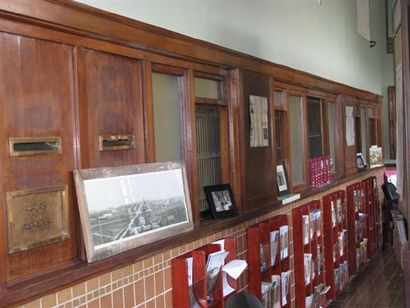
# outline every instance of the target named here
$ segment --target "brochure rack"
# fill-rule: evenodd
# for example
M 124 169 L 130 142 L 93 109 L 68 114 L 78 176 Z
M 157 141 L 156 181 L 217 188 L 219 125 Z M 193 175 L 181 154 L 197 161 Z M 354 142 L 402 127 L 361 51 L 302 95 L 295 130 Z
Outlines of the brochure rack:
M 296 307 L 306 307 L 325 306 L 326 302 L 324 267 L 324 254 L 322 230 L 321 231 L 322 221 L 322 214 L 320 201 L 315 200 L 292 210 L 293 228 L 294 267 L 295 283 Z
M 228 254 L 225 259 L 225 264 L 236 259 L 236 243 L 234 238 L 226 238 L 211 244 L 208 244 L 179 256 L 171 261 L 172 269 L 173 301 L 173 306 L 182 308 L 195 307 L 214 307 L 223 308 L 225 301 L 237 291 L 238 287 L 238 282 L 234 279 L 228 276 L 227 281 L 229 286 L 235 290 L 224 296 L 223 274 L 222 269 L 219 269 L 216 279 L 210 279 L 209 273 L 206 272 L 206 261 L 209 255 L 218 251 L 225 250 Z M 212 292 L 208 292 L 209 286 L 212 286 Z
M 381 248 L 382 235 L 381 234 L 381 212 L 379 200 L 378 196 L 377 181 L 376 177 L 369 177 L 363 181 L 365 192 L 365 204 L 367 205 L 368 217 L 367 234 L 368 232 L 368 244 L 367 249 L 369 258 L 373 257 Z
M 288 221 L 287 215 L 280 215 L 264 221 L 247 229 L 248 259 L 248 275 L 249 291 L 258 297 L 265 304 L 267 300 L 273 303 L 269 306 L 282 307 L 290 307 L 290 287 L 289 252 Z M 272 284 L 277 287 L 280 292 L 268 295 L 269 299 L 265 298 L 262 292 L 262 285 Z
M 331 287 L 328 293 L 327 300 L 335 300 L 337 296 L 349 280 L 349 255 L 348 238 L 349 234 L 347 205 L 345 198 L 345 193 L 342 189 L 323 197 L 323 218 L 324 234 L 325 256 L 326 280 L 327 284 Z
M 366 205 L 365 190 L 365 186 L 364 182 L 360 182 L 351 185 L 346 188 L 347 198 L 348 225 L 349 257 L 349 274 L 353 275 L 357 273 L 362 265 L 366 263 L 368 259 L 368 223 L 369 225 L 368 216 L 368 206 Z

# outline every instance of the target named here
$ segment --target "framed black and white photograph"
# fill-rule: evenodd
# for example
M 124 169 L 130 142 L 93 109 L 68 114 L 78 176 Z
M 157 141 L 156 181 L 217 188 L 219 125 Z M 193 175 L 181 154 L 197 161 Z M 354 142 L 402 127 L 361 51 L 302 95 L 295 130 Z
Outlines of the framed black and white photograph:
M 277 178 L 278 195 L 285 195 L 290 193 L 288 182 L 288 179 L 286 165 L 285 161 L 281 161 L 279 165 L 276 166 Z
M 204 189 L 208 203 L 211 209 L 213 217 L 215 218 L 232 217 L 236 215 L 237 211 L 231 187 L 229 184 L 222 184 L 218 185 L 205 186 Z
M 358 170 L 364 170 L 366 168 L 367 164 L 363 154 L 361 153 L 357 153 L 356 156 L 356 165 Z
M 116 167 L 76 170 L 74 172 L 80 215 L 88 263 L 92 262 L 144 245 L 193 229 L 193 222 L 188 189 L 184 167 L 180 162 L 167 162 L 161 163 L 146 164 Z

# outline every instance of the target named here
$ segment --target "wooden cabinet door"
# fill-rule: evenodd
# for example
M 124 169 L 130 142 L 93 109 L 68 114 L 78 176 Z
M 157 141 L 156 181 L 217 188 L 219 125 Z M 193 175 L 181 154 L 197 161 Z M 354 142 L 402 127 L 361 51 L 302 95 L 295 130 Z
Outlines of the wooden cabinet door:
M 74 149 L 74 139 L 75 122 L 74 118 L 75 100 L 73 46 L 6 33 L 0 33 L 0 151 L 0 172 L 2 180 L 0 187 L 0 234 L 7 235 L 8 241 L 0 241 L 0 278 L 3 282 L 26 276 L 61 265 L 65 265 L 76 258 L 76 238 L 73 226 L 72 178 L 71 171 L 76 168 Z M 66 227 L 67 235 L 58 238 L 50 239 L 50 233 L 52 228 L 62 228 Z M 49 151 L 42 148 L 52 145 L 55 140 L 56 149 Z M 27 150 L 35 145 L 40 147 L 37 152 Z
M 356 160 L 356 151 L 357 153 L 356 137 L 355 117 L 356 107 L 354 103 L 354 98 L 349 96 L 343 96 L 343 117 L 344 115 L 343 122 L 344 134 L 345 138 L 344 143 L 345 172 L 345 175 L 348 176 L 357 173 Z
M 138 60 L 87 49 L 83 49 L 80 53 L 79 62 L 79 83 L 81 126 L 81 167 L 84 168 L 125 165 L 144 162 L 145 158 L 144 149 L 144 136 L 141 75 L 141 65 Z M 114 144 L 112 148 L 101 149 L 101 138 L 108 138 L 112 135 L 114 143 L 116 138 L 133 138 L 134 145 L 117 148 Z

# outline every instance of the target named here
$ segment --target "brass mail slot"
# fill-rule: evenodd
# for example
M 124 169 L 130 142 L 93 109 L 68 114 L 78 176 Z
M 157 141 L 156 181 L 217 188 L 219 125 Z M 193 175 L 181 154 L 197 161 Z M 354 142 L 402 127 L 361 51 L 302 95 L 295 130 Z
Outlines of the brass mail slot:
M 61 154 L 62 152 L 61 137 L 51 137 L 17 137 L 9 138 L 10 157 L 29 156 L 44 155 L 57 154 Z
M 99 147 L 100 151 L 119 150 L 130 149 L 134 149 L 135 147 L 135 139 L 134 135 L 109 135 L 105 136 L 99 136 Z

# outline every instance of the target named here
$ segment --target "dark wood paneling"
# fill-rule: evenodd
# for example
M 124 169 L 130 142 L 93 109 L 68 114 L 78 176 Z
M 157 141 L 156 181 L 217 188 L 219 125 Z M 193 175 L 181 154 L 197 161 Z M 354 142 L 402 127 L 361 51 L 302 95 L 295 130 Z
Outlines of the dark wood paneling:
M 85 49 L 81 51 L 82 69 L 79 79 L 79 83 L 81 87 L 80 96 L 81 128 L 81 147 L 82 156 L 81 168 L 114 166 L 141 163 L 145 161 L 144 135 L 141 76 L 141 64 L 133 59 Z M 103 151 L 99 151 L 99 142 L 98 137 L 102 135 L 123 135 L 135 135 L 135 149 Z
M 252 95 L 267 97 L 268 101 L 268 121 L 269 125 L 268 130 L 270 135 L 272 131 L 271 127 L 272 123 L 271 119 L 270 84 L 269 76 L 250 71 L 243 71 L 243 78 L 242 82 L 243 88 L 243 104 L 242 102 L 243 113 L 244 133 L 242 141 L 245 146 L 245 153 L 246 161 L 245 165 L 246 197 L 247 203 L 246 205 L 248 209 L 262 205 L 275 200 L 276 195 L 276 191 L 274 175 L 272 147 L 271 140 L 271 135 L 268 139 L 270 143 L 268 147 L 250 147 L 250 137 L 249 100 L 249 96 Z
M 76 233 L 73 221 L 73 204 L 71 172 L 75 168 L 74 141 L 74 119 L 75 97 L 73 48 L 69 46 L 0 32 L 0 85 L 1 103 L 0 138 L 1 143 L 0 152 L 2 173 L 0 223 L 2 234 L 2 260 L 5 255 L 6 281 L 13 280 L 68 263 L 76 257 Z M 68 214 L 71 227 L 71 239 L 54 244 L 17 253 L 7 256 L 6 197 L 6 192 L 53 186 L 58 185 L 68 185 L 69 209 Z M 62 141 L 62 154 L 21 157 L 9 157 L 7 144 L 10 137 L 47 137 L 50 136 L 60 136 Z
M 344 147 L 345 143 L 345 136 L 344 125 L 343 121 L 345 121 L 343 107 L 343 100 L 342 95 L 337 95 L 335 102 L 335 116 L 334 120 L 335 130 L 334 142 L 335 146 L 335 160 L 334 165 L 335 163 L 336 171 L 335 178 L 339 178 L 345 175 L 345 171 L 344 169 L 345 155 Z
M 347 146 L 346 139 L 346 112 L 345 110 L 346 106 L 354 106 L 354 98 L 349 96 L 344 96 L 343 99 L 343 108 L 342 113 L 343 115 L 342 120 L 344 135 L 345 137 L 343 142 L 344 146 L 344 159 L 345 175 L 348 176 L 353 174 L 357 172 L 356 163 L 356 144 L 355 144 L 351 146 Z

